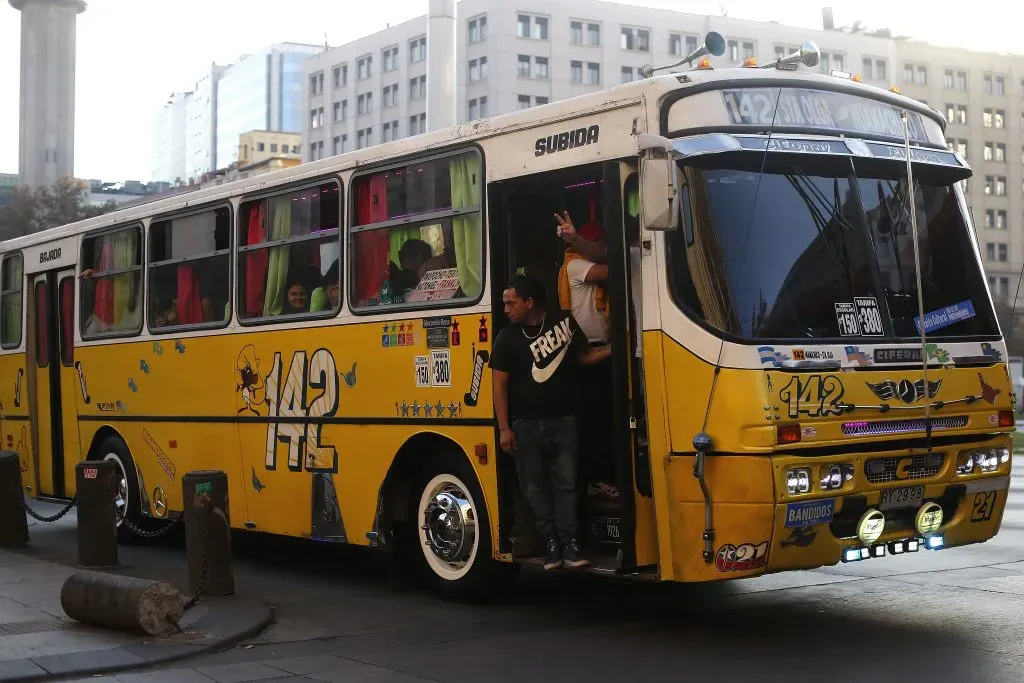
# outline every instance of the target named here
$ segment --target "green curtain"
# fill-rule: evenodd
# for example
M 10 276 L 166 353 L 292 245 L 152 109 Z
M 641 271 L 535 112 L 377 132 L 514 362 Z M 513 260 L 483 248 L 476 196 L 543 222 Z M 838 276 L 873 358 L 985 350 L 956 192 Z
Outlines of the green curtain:
M 265 316 L 275 316 L 282 314 L 285 298 L 289 263 L 290 245 L 284 245 L 270 248 L 263 314 Z M 269 239 L 273 240 L 286 238 L 291 236 L 291 225 L 292 211 L 290 196 L 275 197 L 270 200 L 271 228 Z
M 453 237 L 456 259 L 461 286 L 465 296 L 472 299 L 479 295 L 482 285 L 482 245 L 481 212 L 480 211 L 453 218 Z M 474 153 L 450 161 L 451 196 L 453 209 L 457 209 L 480 204 L 481 193 L 480 160 Z

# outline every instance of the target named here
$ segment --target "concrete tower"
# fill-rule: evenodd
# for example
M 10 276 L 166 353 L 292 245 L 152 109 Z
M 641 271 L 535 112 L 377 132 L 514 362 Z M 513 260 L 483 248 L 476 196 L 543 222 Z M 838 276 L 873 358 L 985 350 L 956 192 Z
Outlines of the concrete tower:
M 430 0 L 428 12 L 427 61 L 428 68 L 427 81 L 427 130 L 432 131 L 452 126 L 457 122 L 456 111 L 456 90 L 455 86 L 456 72 L 456 0 Z
M 19 177 L 20 182 L 33 188 L 53 184 L 59 177 L 74 174 L 75 79 L 77 14 L 86 10 L 85 0 L 8 0 L 21 14 Z

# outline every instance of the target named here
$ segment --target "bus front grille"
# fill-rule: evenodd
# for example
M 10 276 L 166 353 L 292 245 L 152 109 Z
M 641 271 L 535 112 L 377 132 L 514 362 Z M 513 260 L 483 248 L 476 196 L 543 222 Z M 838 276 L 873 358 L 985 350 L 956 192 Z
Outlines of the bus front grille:
M 890 435 L 926 431 L 926 421 L 922 418 L 914 418 L 912 419 L 902 419 L 867 421 L 854 421 L 842 423 L 842 430 L 845 436 L 853 436 Z M 962 428 L 967 426 L 969 419 L 965 416 L 951 416 L 947 417 L 931 418 L 931 427 L 933 432 L 937 431 Z

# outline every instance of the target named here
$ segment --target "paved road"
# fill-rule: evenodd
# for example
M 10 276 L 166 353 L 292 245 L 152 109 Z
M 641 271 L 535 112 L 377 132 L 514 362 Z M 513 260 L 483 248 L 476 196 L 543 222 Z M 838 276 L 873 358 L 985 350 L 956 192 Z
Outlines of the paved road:
M 1000 535 L 986 544 L 707 586 L 616 584 L 529 571 L 503 605 L 469 606 L 444 603 L 425 593 L 391 588 L 378 557 L 363 551 L 285 540 L 243 539 L 234 548 L 237 591 L 265 597 L 275 604 L 278 623 L 251 644 L 180 664 L 179 668 L 89 681 L 198 681 L 291 680 L 386 681 L 702 681 L 900 681 L 1024 681 L 1024 473 L 1015 474 Z M 181 546 L 173 544 L 121 548 L 121 561 L 133 566 L 127 572 L 185 581 Z M 74 562 L 74 521 L 33 531 L 34 554 L 57 561 Z M 1018 473 L 1024 465 L 1024 456 L 1015 457 Z

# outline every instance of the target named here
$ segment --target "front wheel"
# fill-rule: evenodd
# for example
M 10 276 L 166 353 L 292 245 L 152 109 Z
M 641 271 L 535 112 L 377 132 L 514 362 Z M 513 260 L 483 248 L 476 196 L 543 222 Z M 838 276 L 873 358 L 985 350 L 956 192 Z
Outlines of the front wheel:
M 141 499 L 135 465 L 125 443 L 119 437 L 110 437 L 101 444 L 97 459 L 115 462 L 117 469 L 115 476 L 116 484 L 113 494 L 118 541 L 122 543 L 137 543 L 137 536 L 124 524 L 125 518 L 137 527 L 143 523 L 141 515 Z
M 415 522 L 420 553 L 428 582 L 446 598 L 460 600 L 481 600 L 494 596 L 514 574 L 516 567 L 497 562 L 491 558 L 492 547 L 489 520 L 482 493 L 470 467 L 457 461 L 453 466 L 434 468 L 432 472 L 421 477 L 412 518 Z

